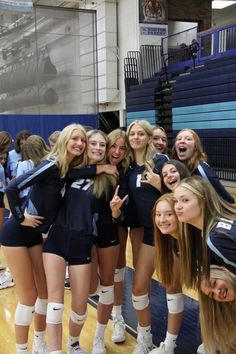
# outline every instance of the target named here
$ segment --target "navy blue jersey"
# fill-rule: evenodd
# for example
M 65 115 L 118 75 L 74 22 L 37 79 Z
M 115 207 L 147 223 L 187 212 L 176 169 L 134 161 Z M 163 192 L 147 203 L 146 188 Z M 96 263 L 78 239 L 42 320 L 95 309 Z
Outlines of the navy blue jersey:
M 207 162 L 203 161 L 198 165 L 197 170 L 193 171 L 194 176 L 195 175 L 199 175 L 208 180 L 212 185 L 218 194 L 225 200 L 230 203 L 235 203 L 234 199 L 228 192 L 221 183 L 218 176 L 216 174 L 214 170 L 209 166 Z
M 211 263 L 226 267 L 227 269 L 236 274 L 236 221 L 223 219 L 222 218 L 210 232 L 207 240 L 207 244 L 211 252 Z
M 92 193 L 91 188 L 92 179 L 86 178 L 84 179 L 78 179 L 67 184 L 65 191 L 65 194 L 62 200 L 61 206 L 54 221 L 53 225 L 59 226 L 70 230 L 74 231 L 74 234 L 81 235 L 92 235 L 95 233 L 94 226 L 94 219 L 97 214 L 97 202 L 95 197 Z M 68 237 L 70 236 L 68 233 Z
M 55 160 L 48 160 L 46 159 L 41 162 L 39 166 L 18 177 L 10 182 L 6 189 L 6 193 L 11 211 L 14 218 L 19 224 L 24 220 L 24 209 L 20 197 L 20 191 L 31 186 L 27 199 L 26 206 L 29 214 L 43 216 L 44 218 L 42 223 L 37 229 L 38 231 L 46 233 L 55 217 L 59 207 L 65 186 L 65 178 L 61 178 L 59 170 Z M 90 175 L 95 173 L 96 167 L 90 168 L 86 168 L 80 169 L 73 169 L 78 177 L 90 174 Z
M 129 199 L 129 203 L 134 206 L 135 210 L 137 214 L 137 218 L 140 225 L 149 228 L 153 229 L 152 216 L 152 210 L 157 199 L 161 196 L 161 192 L 157 189 L 149 184 L 141 182 L 141 176 L 145 169 L 145 166 L 140 166 L 136 164 L 132 164 L 129 169 L 128 174 L 128 183 Z M 160 172 L 164 164 L 168 159 L 165 155 L 157 154 L 154 160 L 155 164 L 153 170 L 156 174 Z

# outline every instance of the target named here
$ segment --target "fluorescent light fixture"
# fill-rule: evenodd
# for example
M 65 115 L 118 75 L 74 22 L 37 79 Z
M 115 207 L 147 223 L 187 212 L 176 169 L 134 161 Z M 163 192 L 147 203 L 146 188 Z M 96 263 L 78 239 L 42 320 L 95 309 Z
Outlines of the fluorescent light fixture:
M 212 9 L 222 9 L 226 7 L 230 6 L 234 4 L 236 4 L 236 1 L 226 1 L 228 0 L 224 1 L 225 0 L 221 1 L 216 0 L 212 1 Z

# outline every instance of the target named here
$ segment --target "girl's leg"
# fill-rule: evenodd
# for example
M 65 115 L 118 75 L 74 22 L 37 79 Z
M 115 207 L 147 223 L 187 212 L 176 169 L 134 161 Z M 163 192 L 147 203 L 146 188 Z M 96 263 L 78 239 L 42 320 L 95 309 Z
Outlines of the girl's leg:
M 160 354 L 166 351 L 171 354 L 174 354 L 176 343 L 180 328 L 183 314 L 184 306 L 184 300 L 182 292 L 182 288 L 180 278 L 180 264 L 179 259 L 176 255 L 172 255 L 174 256 L 174 262 L 172 272 L 173 276 L 172 280 L 172 284 L 166 289 L 167 295 L 168 319 L 166 336 L 165 341 L 161 343 L 159 348 L 153 350 L 153 354 Z
M 95 337 L 94 341 L 93 354 L 102 353 L 106 354 L 104 343 L 104 339 L 105 331 L 108 321 L 110 317 L 114 301 L 114 278 L 115 270 L 117 263 L 119 252 L 119 245 L 103 248 L 98 248 L 98 260 L 99 270 L 101 278 L 101 287 L 99 293 L 99 300 L 97 310 L 97 323 Z
M 80 348 L 79 339 L 83 326 L 87 316 L 87 302 L 89 294 L 92 263 L 88 264 L 76 265 L 69 265 L 69 273 L 71 282 L 71 286 L 72 302 L 71 307 L 72 311 L 69 323 L 69 336 L 67 353 L 76 353 L 75 349 L 78 350 L 78 353 L 87 353 Z
M 34 328 L 35 328 L 33 344 L 33 354 L 46 353 L 45 333 L 46 327 L 46 317 L 48 297 L 47 294 L 46 278 L 44 269 L 43 265 L 42 254 L 42 250 L 43 244 L 32 247 L 29 250 L 32 262 L 32 267 L 36 286 L 38 295 L 35 305 Z
M 151 321 L 151 312 L 149 302 L 149 296 L 151 280 L 154 270 L 154 266 L 155 248 L 147 244 L 142 243 L 139 253 L 138 259 L 136 265 L 134 276 L 134 280 L 132 297 L 133 305 L 136 311 L 138 319 L 138 336 L 137 341 L 138 343 L 133 353 L 134 354 L 148 353 L 152 348 Z
M 15 324 L 16 342 L 17 354 L 23 354 L 28 353 L 28 333 L 30 324 L 31 324 L 34 311 L 34 306 L 36 301 L 37 295 L 37 290 L 35 285 L 34 276 L 32 269 L 32 260 L 30 254 L 29 249 L 25 247 L 10 247 L 2 246 L 6 261 L 11 271 L 14 278 L 16 285 L 16 290 L 19 298 L 19 302 L 15 314 Z
M 47 321 L 47 329 L 49 344 L 50 352 L 57 351 L 60 353 L 62 349 L 62 318 L 64 306 L 64 282 L 65 278 L 66 264 L 65 259 L 55 254 L 45 252 L 43 255 L 43 262 L 46 275 L 48 294 L 48 301 L 46 323 Z
M 136 267 L 136 262 L 137 264 L 140 248 L 142 244 L 143 239 L 144 231 L 143 227 L 138 227 L 140 228 L 136 228 L 130 229 L 129 234 L 130 239 L 132 248 L 133 264 L 134 270 Z
M 99 289 L 100 283 L 100 278 L 98 272 L 98 265 L 97 252 L 97 248 L 94 244 L 92 247 L 91 254 L 91 279 L 90 286 L 89 295 L 92 296 L 96 295 Z
M 125 272 L 126 262 L 126 249 L 128 233 L 128 228 L 122 227 L 118 227 L 119 244 L 120 242 L 119 254 L 117 264 L 115 271 L 114 282 L 114 303 L 112 311 L 113 326 L 112 337 L 112 341 L 115 343 L 125 342 L 125 323 L 122 314 L 122 302 L 124 283 Z

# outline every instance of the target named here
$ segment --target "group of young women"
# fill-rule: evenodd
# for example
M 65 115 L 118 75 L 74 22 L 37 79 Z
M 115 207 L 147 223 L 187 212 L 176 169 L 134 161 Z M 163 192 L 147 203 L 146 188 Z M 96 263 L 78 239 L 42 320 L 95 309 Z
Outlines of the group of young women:
M 236 353 L 236 313 L 235 271 L 236 209 L 233 198 L 225 189 L 207 162 L 198 135 L 190 129 L 185 129 L 177 134 L 173 150 L 174 161 L 167 156 L 167 136 L 162 128 L 153 128 L 146 120 L 131 122 L 126 132 L 120 129 L 115 130 L 106 136 L 102 131 L 94 130 L 87 132 L 78 124 L 69 125 L 62 130 L 52 150 L 37 167 L 11 181 L 6 190 L 12 216 L 5 224 L 1 233 L 1 242 L 7 263 L 12 272 L 19 298 L 15 315 L 16 347 L 17 354 L 28 354 L 28 331 L 34 313 L 35 329 L 33 354 L 48 353 L 45 341 L 46 323 L 50 354 L 62 354 L 62 317 L 64 304 L 64 283 L 66 268 L 68 264 L 71 287 L 71 312 L 67 353 L 84 354 L 85 350 L 80 347 L 79 339 L 87 314 L 87 301 L 89 294 L 98 292 L 97 322 L 92 354 L 106 354 L 104 338 L 105 330 L 111 314 L 113 321 L 112 341 L 118 343 L 125 340 L 125 325 L 122 313 L 122 292 L 126 265 L 125 254 L 128 230 L 132 247 L 134 271 L 132 302 L 138 318 L 137 344 L 131 354 L 174 354 L 184 308 L 182 286 L 194 288 L 199 292 L 201 327 L 205 353 L 210 352 L 217 347 L 225 354 Z M 158 348 L 153 349 L 151 329 L 150 288 L 152 277 L 155 267 L 161 283 L 167 288 L 168 321 L 166 337 Z M 19 193 L 31 185 L 24 209 Z M 217 288 L 221 278 L 215 268 L 227 276 L 226 285 Z M 42 233 L 49 233 L 43 244 Z M 231 334 L 227 335 L 227 327 Z

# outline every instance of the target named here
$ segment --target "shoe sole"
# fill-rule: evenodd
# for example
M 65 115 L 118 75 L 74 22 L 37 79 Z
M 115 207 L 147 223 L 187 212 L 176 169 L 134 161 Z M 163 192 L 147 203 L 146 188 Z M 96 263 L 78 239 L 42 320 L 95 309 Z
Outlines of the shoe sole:
M 113 340 L 112 338 L 112 342 L 115 344 L 117 344 L 124 343 L 126 339 L 118 340 Z
M 3 289 L 10 288 L 16 285 L 13 283 L 9 284 L 8 284 L 4 286 L 5 285 L 0 285 L 0 290 Z

